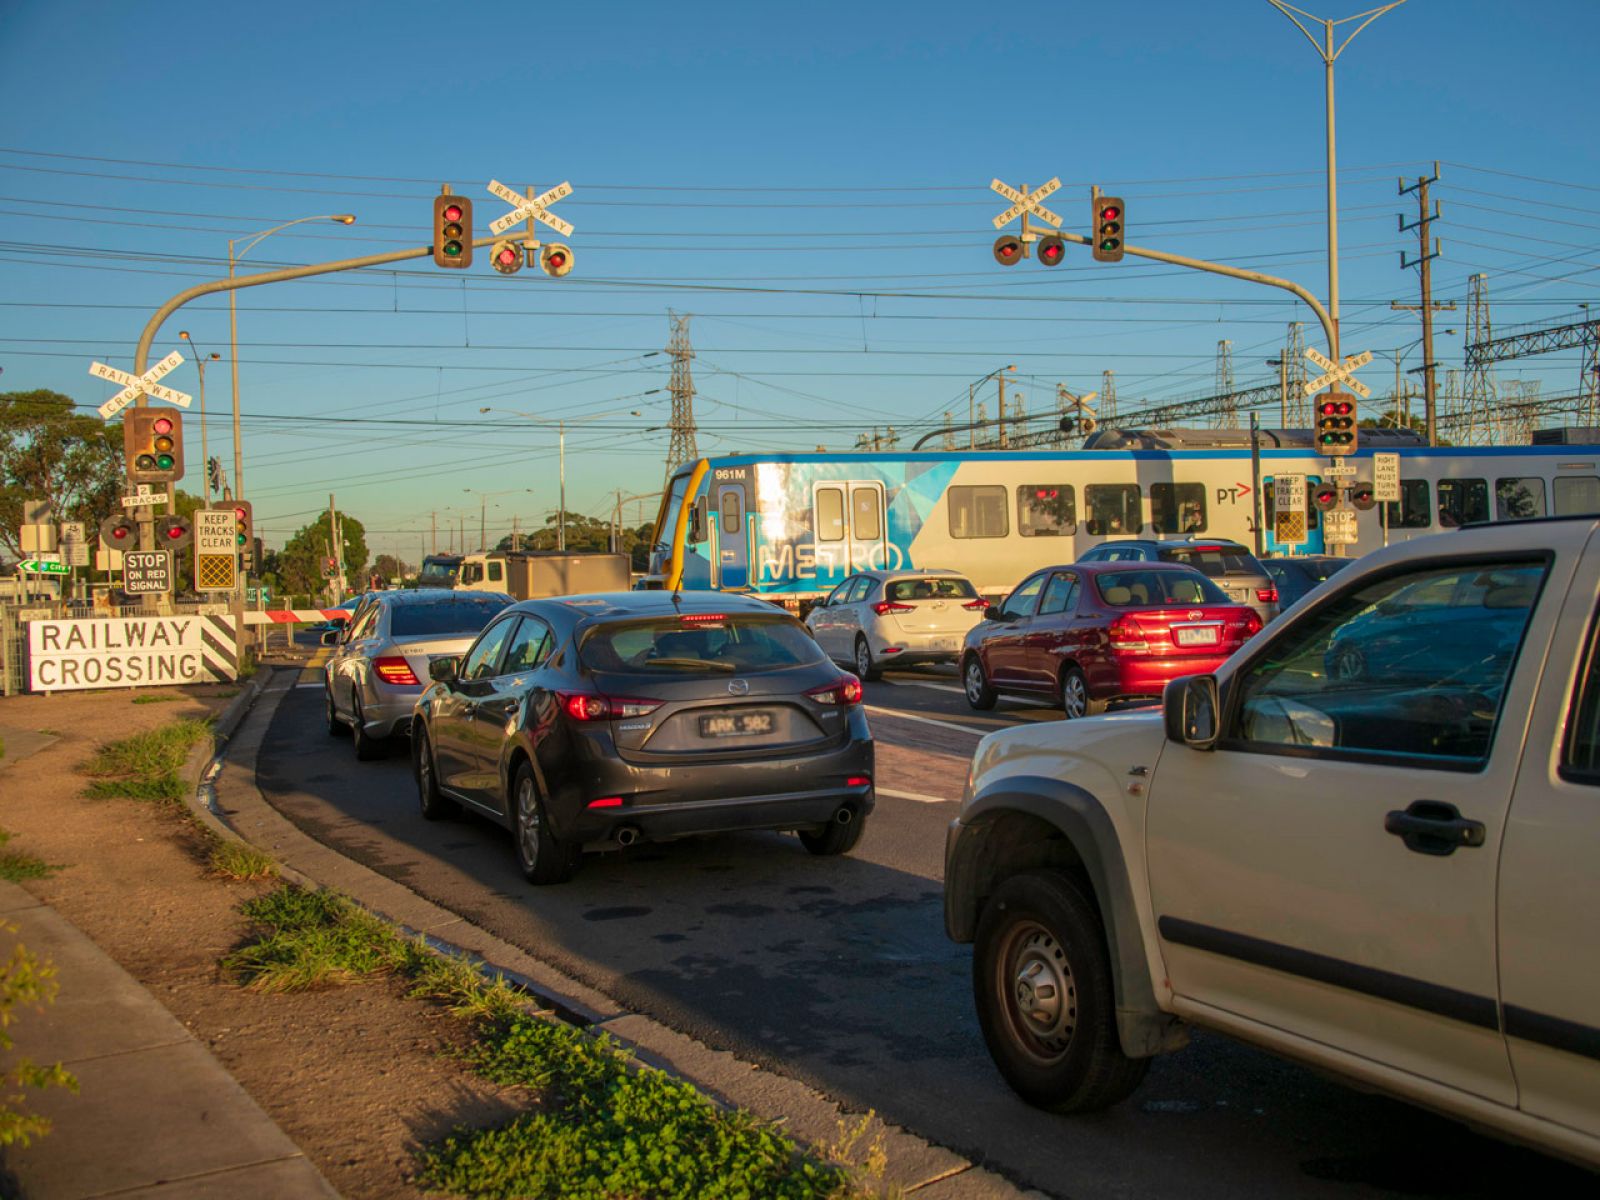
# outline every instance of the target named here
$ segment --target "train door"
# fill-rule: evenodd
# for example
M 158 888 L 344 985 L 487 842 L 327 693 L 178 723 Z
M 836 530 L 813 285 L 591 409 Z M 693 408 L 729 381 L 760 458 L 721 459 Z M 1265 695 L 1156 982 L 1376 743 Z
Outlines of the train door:
M 884 494 L 882 484 L 874 481 L 831 481 L 815 485 L 813 496 L 816 582 L 819 587 L 831 587 L 855 571 L 891 566 L 887 557 Z
M 743 483 L 719 483 L 716 488 L 716 504 L 715 513 L 718 571 L 718 587 L 723 590 L 745 589 L 750 586 L 749 565 L 749 532 L 746 523 L 746 495 Z
M 852 482 L 848 485 L 850 500 L 850 566 L 856 570 L 882 569 L 890 566 L 886 556 L 886 540 L 884 490 L 881 484 L 876 482 Z
M 1322 480 L 1320 475 L 1306 475 L 1306 540 L 1304 544 L 1279 542 L 1275 537 L 1276 523 L 1273 483 L 1274 476 L 1262 476 L 1262 507 L 1264 523 L 1263 538 L 1264 555 L 1268 557 L 1295 555 L 1321 555 L 1326 553 L 1320 512 L 1315 508 L 1311 495 Z

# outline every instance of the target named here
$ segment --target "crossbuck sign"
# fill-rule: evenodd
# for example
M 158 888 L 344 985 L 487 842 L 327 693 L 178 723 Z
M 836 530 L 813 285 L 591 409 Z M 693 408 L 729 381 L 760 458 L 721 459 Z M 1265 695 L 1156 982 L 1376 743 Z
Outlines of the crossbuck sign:
M 1372 393 L 1368 387 L 1353 377 L 1353 372 L 1372 361 L 1373 355 L 1369 350 L 1356 355 L 1346 356 L 1341 364 L 1335 365 L 1331 359 L 1314 349 L 1307 348 L 1305 358 L 1324 373 L 1304 383 L 1304 393 L 1309 396 L 1331 385 L 1340 383 L 1364 399 L 1369 398 Z
M 98 408 L 103 419 L 109 420 L 131 404 L 142 394 L 185 408 L 190 406 L 192 399 L 189 395 L 158 385 L 159 381 L 183 362 L 183 355 L 174 351 L 140 376 L 122 371 L 97 361 L 92 363 L 89 372 L 93 376 L 123 385 L 121 390 Z
M 1012 206 L 993 219 L 994 228 L 999 229 L 1023 214 L 1031 214 L 1058 230 L 1062 224 L 1062 218 L 1042 205 L 1041 201 L 1061 188 L 1060 178 L 1054 178 L 1030 192 L 1025 193 L 1009 186 L 997 178 L 991 182 L 991 189 L 1012 202 Z
M 549 212 L 548 207 L 572 193 L 572 185 L 565 181 L 531 200 L 495 180 L 491 180 L 486 189 L 496 197 L 511 205 L 514 210 L 489 224 L 490 233 L 498 235 L 520 222 L 531 219 L 541 221 L 564 236 L 571 236 L 574 228 L 571 224 Z

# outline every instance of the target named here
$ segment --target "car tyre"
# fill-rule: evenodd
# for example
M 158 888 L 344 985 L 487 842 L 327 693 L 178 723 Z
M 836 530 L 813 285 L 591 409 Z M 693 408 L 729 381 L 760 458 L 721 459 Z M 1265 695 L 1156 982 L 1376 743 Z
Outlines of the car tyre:
M 985 905 L 976 931 L 973 965 L 974 996 L 980 1025 L 988 1050 L 1008 1084 L 1028 1103 L 1059 1114 L 1104 1109 L 1127 1097 L 1143 1079 L 1150 1060 L 1130 1058 L 1122 1052 L 1117 1033 L 1112 977 L 1102 924 L 1092 902 L 1068 876 L 1056 871 L 1029 871 L 1005 879 Z
M 325 690 L 325 716 L 329 735 L 333 737 L 343 737 L 349 732 L 349 727 L 339 719 L 330 685 Z
M 998 698 L 997 693 L 989 683 L 980 658 L 975 652 L 967 656 L 962 668 L 963 688 L 967 701 L 972 708 L 980 710 L 988 710 L 994 707 Z
M 548 824 L 544 806 L 531 766 L 525 762 L 519 766 L 512 784 L 513 836 L 518 862 L 524 876 L 531 884 L 544 885 L 563 882 L 570 878 L 578 864 L 579 848 L 566 845 L 555 837 Z
M 835 856 L 847 853 L 857 845 L 864 833 L 866 816 L 853 810 L 852 819 L 844 825 L 833 819 L 818 831 L 798 830 L 798 837 L 807 851 L 816 856 Z
M 430 740 L 419 721 L 413 741 L 413 767 L 418 789 L 421 816 L 427 821 L 438 821 L 452 817 L 460 811 L 458 805 L 443 795 L 438 788 L 436 765 L 432 752 Z
M 868 642 L 864 636 L 857 636 L 855 647 L 854 670 L 863 681 L 876 681 L 881 679 L 882 669 L 875 664 Z
M 1087 680 L 1081 669 L 1075 666 L 1067 666 L 1062 673 L 1060 683 L 1060 699 L 1064 719 L 1071 720 L 1103 713 L 1108 705 L 1104 700 L 1091 700 Z
M 387 755 L 388 745 L 384 740 L 372 737 L 366 730 L 364 716 L 359 694 L 353 695 L 353 704 L 351 730 L 354 750 L 357 760 L 365 762 L 379 760 Z

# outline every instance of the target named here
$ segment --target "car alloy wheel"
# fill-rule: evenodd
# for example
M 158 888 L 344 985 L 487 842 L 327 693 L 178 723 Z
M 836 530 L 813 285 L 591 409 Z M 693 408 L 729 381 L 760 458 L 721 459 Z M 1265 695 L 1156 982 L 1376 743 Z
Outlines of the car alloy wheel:
M 413 738 L 414 772 L 418 789 L 421 816 L 426 820 L 433 821 L 445 819 L 459 811 L 458 806 L 439 791 L 431 745 L 427 733 L 420 728 L 420 721 Z
M 875 681 L 881 677 L 881 669 L 875 665 L 866 637 L 858 636 L 855 645 L 855 655 L 854 664 L 857 675 L 864 681 Z
M 963 681 L 965 697 L 972 708 L 984 710 L 993 708 L 997 699 L 997 694 L 987 681 L 980 658 L 974 653 L 968 656 L 963 667 Z
M 1070 668 L 1063 674 L 1061 691 L 1062 705 L 1064 717 L 1069 720 L 1081 718 L 1089 714 L 1090 706 L 1086 681 L 1081 672 Z
M 534 884 L 561 883 L 570 877 L 577 864 L 580 848 L 567 846 L 558 840 L 549 828 L 532 769 L 525 761 L 519 768 L 512 784 L 512 815 L 513 835 L 519 865 L 525 877 Z

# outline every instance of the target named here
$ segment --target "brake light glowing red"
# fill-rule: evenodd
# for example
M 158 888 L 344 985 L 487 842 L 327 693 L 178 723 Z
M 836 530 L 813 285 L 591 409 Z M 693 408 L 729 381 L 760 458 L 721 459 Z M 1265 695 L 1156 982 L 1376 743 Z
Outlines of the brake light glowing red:
M 881 616 L 891 613 L 910 612 L 915 611 L 915 606 L 896 602 L 881 601 L 872 605 L 873 612 Z
M 852 706 L 862 703 L 863 691 L 860 680 L 854 676 L 846 674 L 840 680 L 808 690 L 805 695 L 818 703 L 830 705 Z
M 871 778 L 867 776 L 852 776 L 847 778 L 846 785 L 852 787 L 860 787 L 871 786 L 872 782 Z
M 406 659 L 399 656 L 380 656 L 373 661 L 373 668 L 382 681 L 393 686 L 408 686 L 413 687 L 422 686 Z
M 1260 617 L 1253 610 L 1248 613 L 1244 624 L 1245 634 L 1246 638 L 1253 636 L 1263 628 L 1263 623 Z
M 557 693 L 558 700 L 569 717 L 576 721 L 587 722 L 636 717 L 647 715 L 661 706 L 662 701 L 644 698 L 607 696 L 591 693 Z
M 1268 587 L 1266 588 L 1258 588 L 1256 591 L 1258 602 L 1265 603 L 1277 603 L 1279 599 L 1279 593 L 1276 587 Z
M 725 622 L 728 618 L 726 614 L 681 614 L 679 618 L 684 624 L 697 624 Z
M 600 808 L 613 808 L 622 806 L 623 802 L 621 796 L 600 798 L 589 802 L 586 807 L 591 809 Z

